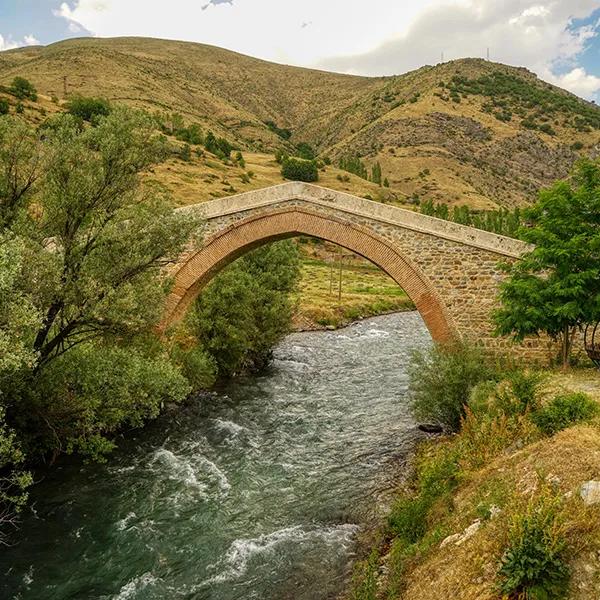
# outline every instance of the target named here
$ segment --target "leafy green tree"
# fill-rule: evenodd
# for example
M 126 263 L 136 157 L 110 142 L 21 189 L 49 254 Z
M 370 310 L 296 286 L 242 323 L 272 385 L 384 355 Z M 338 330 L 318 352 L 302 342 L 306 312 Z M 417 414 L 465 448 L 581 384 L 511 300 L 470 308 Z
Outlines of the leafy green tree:
M 299 158 L 310 161 L 316 159 L 316 154 L 314 150 L 311 145 L 305 142 L 297 143 L 296 149 L 296 153 Z
M 273 346 L 284 335 L 289 331 L 293 307 L 290 294 L 296 287 L 299 276 L 299 259 L 297 247 L 292 241 L 274 243 L 259 249 L 238 260 L 217 276 L 198 298 L 191 319 L 192 327 L 203 349 L 214 359 L 220 377 L 242 372 L 260 370 L 268 364 Z
M 371 173 L 371 181 L 374 183 L 378 184 L 380 187 L 382 184 L 382 171 L 381 166 L 379 162 L 377 162 L 372 166 Z
M 107 116 L 111 111 L 111 106 L 109 101 L 103 98 L 96 98 L 79 96 L 71 97 L 66 105 L 67 111 L 71 114 L 84 120 L 90 122 L 94 122 L 98 117 Z
M 0 229 L 12 227 L 16 219 L 22 214 L 30 201 L 44 164 L 43 153 L 38 134 L 20 118 L 5 116 L 0 118 Z
M 31 82 L 26 79 L 22 77 L 15 77 L 9 89 L 10 93 L 20 100 L 28 99 L 33 101 L 37 101 L 37 91 Z
M 314 182 L 318 180 L 318 169 L 315 161 L 290 157 L 283 160 L 281 173 L 284 178 L 293 181 Z
M 568 366 L 573 337 L 577 329 L 600 318 L 600 164 L 585 159 L 578 163 L 570 180 L 557 182 L 551 188 L 541 191 L 537 203 L 524 212 L 530 226 L 521 230 L 521 237 L 536 246 L 520 260 L 506 269 L 510 276 L 501 286 L 500 299 L 503 306 L 494 313 L 497 334 L 510 335 L 521 341 L 525 336 L 546 333 L 553 339 L 560 341 L 563 368 Z
M 140 114 L 118 109 L 99 121 L 98 127 L 80 129 L 72 115 L 59 116 L 48 133 L 46 143 L 53 158 L 48 167 L 40 193 L 40 202 L 43 207 L 38 236 L 40 240 L 52 240 L 53 252 L 42 251 L 41 263 L 47 266 L 42 285 L 36 284 L 30 293 L 37 294 L 37 304 L 43 315 L 43 324 L 35 336 L 33 347 L 38 356 L 37 369 L 81 342 L 107 335 L 124 336 L 144 331 L 159 320 L 165 290 L 159 282 L 161 264 L 177 256 L 196 224 L 188 217 L 174 212 L 169 202 L 160 192 L 150 188 L 140 189 L 139 173 L 163 155 L 160 139 L 155 136 L 149 119 Z
M 9 113 L 9 105 L 8 101 L 4 98 L 0 98 L 0 116 L 5 115 Z

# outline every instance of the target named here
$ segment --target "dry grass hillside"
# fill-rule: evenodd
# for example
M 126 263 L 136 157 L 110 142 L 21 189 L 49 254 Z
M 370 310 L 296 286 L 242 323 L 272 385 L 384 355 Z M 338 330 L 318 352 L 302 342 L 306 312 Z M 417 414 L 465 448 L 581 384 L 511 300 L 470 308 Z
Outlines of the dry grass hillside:
M 141 38 L 96 39 L 86 38 L 0 53 L 0 84 L 8 85 L 16 75 L 32 80 L 41 95 L 38 102 L 25 105 L 25 115 L 38 123 L 49 113 L 61 109 L 65 99 L 64 76 L 68 95 L 99 96 L 145 109 L 152 113 L 180 113 L 187 125 L 197 123 L 205 133 L 209 129 L 241 148 L 246 165 L 226 164 L 209 155 L 192 155 L 191 162 L 173 159 L 158 167 L 152 177 L 173 192 L 177 204 L 195 202 L 280 182 L 282 178 L 272 153 L 278 148 L 292 154 L 297 143 L 309 142 L 322 157 L 330 157 L 333 163 L 320 172 L 320 184 L 393 204 L 413 203 L 418 198 L 482 208 L 519 205 L 532 200 L 539 188 L 567 174 L 574 160 L 582 154 L 595 156 L 600 153 L 600 108 L 539 80 L 528 71 L 477 59 L 466 59 L 423 68 L 397 77 L 377 78 L 356 77 L 274 64 L 206 45 Z M 385 188 L 338 169 L 340 158 L 359 156 L 368 171 L 378 161 L 391 187 Z

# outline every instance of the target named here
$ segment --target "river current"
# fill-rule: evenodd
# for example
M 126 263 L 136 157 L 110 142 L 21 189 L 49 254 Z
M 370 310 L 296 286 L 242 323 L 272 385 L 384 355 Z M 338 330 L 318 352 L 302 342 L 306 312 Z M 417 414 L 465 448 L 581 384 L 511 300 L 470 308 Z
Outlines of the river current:
M 432 343 L 418 313 L 401 313 L 362 321 L 343 330 L 290 334 L 276 349 L 272 368 L 262 376 L 238 379 L 182 409 L 174 410 L 123 443 L 105 465 L 64 465 L 51 470 L 32 492 L 32 508 L 24 517 L 16 545 L 0 550 L 0 598 L 27 600 L 322 600 L 334 597 L 344 589 L 360 531 L 395 480 L 418 435 L 406 401 L 407 367 L 412 351 Z

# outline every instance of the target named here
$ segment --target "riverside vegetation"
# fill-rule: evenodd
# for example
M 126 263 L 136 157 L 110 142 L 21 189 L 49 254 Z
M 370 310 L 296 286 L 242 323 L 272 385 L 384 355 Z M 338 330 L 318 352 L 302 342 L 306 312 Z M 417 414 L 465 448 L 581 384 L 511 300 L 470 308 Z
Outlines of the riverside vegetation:
M 37 130 L 16 116 L 0 117 L 0 493 L 2 535 L 7 534 L 25 500 L 32 477 L 27 468 L 38 463 L 52 463 L 62 454 L 77 454 L 89 460 L 100 460 L 115 447 L 114 437 L 123 430 L 135 428 L 158 415 L 167 403 L 181 403 L 193 390 L 210 386 L 217 377 L 261 367 L 268 359 L 272 345 L 288 330 L 292 304 L 289 294 L 295 288 L 299 274 L 298 249 L 290 242 L 282 242 L 249 255 L 216 278 L 193 310 L 185 331 L 162 341 L 155 332 L 169 284 L 161 277 L 161 266 L 176 256 L 200 224 L 173 211 L 173 203 L 162 190 L 140 183 L 140 174 L 162 158 L 166 148 L 152 121 L 144 114 L 118 107 L 106 115 L 95 116 L 93 127 L 66 113 L 51 118 Z
M 600 384 L 596 370 L 581 368 L 573 372 L 565 370 L 572 356 L 574 331 L 600 318 L 599 259 L 600 241 L 597 225 L 600 215 L 600 164 L 585 162 L 578 165 L 570 178 L 541 193 L 537 203 L 523 212 L 530 226 L 520 231 L 522 237 L 537 244 L 511 271 L 501 291 L 502 306 L 494 316 L 498 334 L 512 334 L 519 340 L 523 335 L 543 332 L 560 342 L 562 371 L 519 368 L 511 356 L 489 356 L 479 348 L 462 345 L 439 347 L 415 355 L 409 381 L 415 417 L 440 426 L 445 435 L 422 444 L 415 455 L 412 476 L 403 484 L 368 557 L 356 566 L 351 597 L 355 600 L 394 598 L 429 600 L 456 597 L 482 600 L 495 598 L 533 600 L 599 597 L 600 503 L 588 495 L 588 487 L 600 489 L 598 458 L 600 446 Z

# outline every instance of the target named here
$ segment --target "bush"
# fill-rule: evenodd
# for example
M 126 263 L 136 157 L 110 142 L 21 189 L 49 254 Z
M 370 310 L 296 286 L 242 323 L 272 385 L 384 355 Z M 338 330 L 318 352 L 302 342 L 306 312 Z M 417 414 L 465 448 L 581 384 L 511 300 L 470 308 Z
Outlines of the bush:
M 283 161 L 281 172 L 283 177 L 288 180 L 308 182 L 314 182 L 318 180 L 318 169 L 315 161 L 295 158 L 288 158 Z
M 9 113 L 9 105 L 8 101 L 4 98 L 0 98 L 0 115 L 5 115 Z
M 508 535 L 508 543 L 501 560 L 501 566 L 498 572 L 498 591 L 512 598 L 521 598 L 529 600 L 546 600 L 563 598 L 567 590 L 569 571 L 566 561 L 566 552 L 567 548 L 564 533 L 563 518 L 558 501 L 545 492 L 540 498 L 531 501 L 526 510 L 514 516 Z
M 10 93 L 20 100 L 28 99 L 32 101 L 37 101 L 37 93 L 36 89 L 31 82 L 24 78 L 20 77 L 15 77 L 9 89 Z
M 162 354 L 154 355 L 129 347 L 120 347 L 89 343 L 74 348 L 48 365 L 36 380 L 30 407 L 31 415 L 21 416 L 33 420 L 27 430 L 36 436 L 36 449 L 55 455 L 64 450 L 68 453 L 76 453 L 98 460 L 113 449 L 112 435 L 124 426 L 139 427 L 147 420 L 158 416 L 165 403 L 175 403 L 183 401 L 190 391 L 190 386 L 179 370 Z
M 307 142 L 302 142 L 296 145 L 296 153 L 298 157 L 307 160 L 311 161 L 316 158 L 316 154 L 313 148 Z
M 109 101 L 102 98 L 98 98 L 75 96 L 70 99 L 66 105 L 67 111 L 71 114 L 86 121 L 91 122 L 100 117 L 109 115 L 111 111 L 111 107 Z
M 552 435 L 575 424 L 592 419 L 599 411 L 599 404 L 583 393 L 572 393 L 555 397 L 552 401 L 532 414 L 532 419 L 537 426 L 547 435 Z
M 450 346 L 437 345 L 425 353 L 415 353 L 409 372 L 410 382 L 409 386 L 414 414 L 419 419 L 433 422 L 442 426 L 449 431 L 458 431 L 462 420 L 465 415 L 465 407 L 472 389 L 481 382 L 496 378 L 497 374 L 487 363 L 481 350 L 461 344 Z
M 252 252 L 232 264 L 216 277 L 197 299 L 194 310 L 190 316 L 190 323 L 199 343 L 214 360 L 219 378 L 250 371 L 260 371 L 270 363 L 273 346 L 289 331 L 293 307 L 290 294 L 296 287 L 300 272 L 298 249 L 292 241 L 275 243 Z

